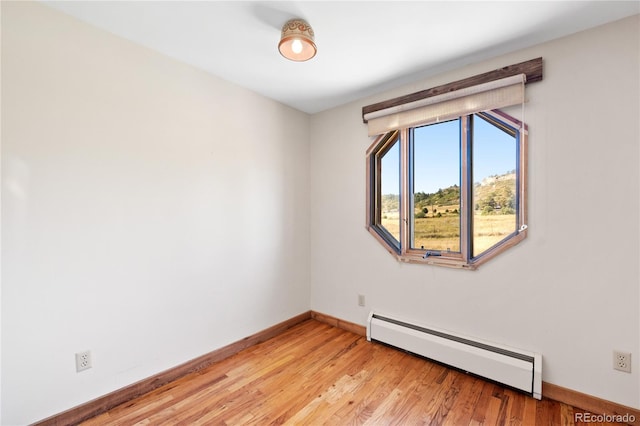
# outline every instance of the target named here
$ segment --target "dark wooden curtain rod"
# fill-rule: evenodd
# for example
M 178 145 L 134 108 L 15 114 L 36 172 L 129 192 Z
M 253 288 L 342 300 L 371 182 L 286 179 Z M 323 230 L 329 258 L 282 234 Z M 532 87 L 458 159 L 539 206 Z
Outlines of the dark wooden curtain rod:
M 523 73 L 526 74 L 526 84 L 543 80 L 543 64 L 542 57 L 534 59 L 516 64 L 515 64 L 474 76 L 428 89 L 369 105 L 362 107 L 363 122 L 367 122 L 364 118 L 365 114 L 401 105 L 415 101 L 420 100 L 484 83 Z

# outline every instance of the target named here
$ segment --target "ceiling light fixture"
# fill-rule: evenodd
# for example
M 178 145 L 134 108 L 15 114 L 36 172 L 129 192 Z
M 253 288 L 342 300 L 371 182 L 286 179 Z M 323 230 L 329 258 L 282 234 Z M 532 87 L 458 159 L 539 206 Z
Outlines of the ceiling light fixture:
M 293 61 L 306 61 L 312 58 L 316 55 L 317 49 L 314 40 L 314 32 L 310 25 L 305 21 L 301 19 L 291 19 L 285 23 L 282 29 L 281 38 L 278 47 L 281 54 L 286 58 Z

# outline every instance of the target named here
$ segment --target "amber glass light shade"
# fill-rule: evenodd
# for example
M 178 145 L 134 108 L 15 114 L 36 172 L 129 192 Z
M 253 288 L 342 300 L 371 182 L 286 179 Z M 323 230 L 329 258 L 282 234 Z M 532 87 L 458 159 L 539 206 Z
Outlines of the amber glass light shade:
M 317 49 L 314 40 L 314 32 L 310 25 L 305 21 L 301 19 L 293 19 L 286 22 L 282 29 L 281 38 L 278 47 L 281 54 L 286 58 L 293 61 L 306 61 L 312 58 L 316 55 Z

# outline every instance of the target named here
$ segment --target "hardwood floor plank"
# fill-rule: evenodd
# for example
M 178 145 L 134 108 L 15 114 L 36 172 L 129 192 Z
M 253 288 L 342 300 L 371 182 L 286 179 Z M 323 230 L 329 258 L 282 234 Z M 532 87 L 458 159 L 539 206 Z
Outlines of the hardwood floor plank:
M 334 418 L 340 419 L 339 424 L 349 424 L 360 425 L 365 424 L 372 415 L 376 409 L 386 398 L 389 393 L 399 384 L 402 379 L 401 369 L 398 362 L 406 355 L 399 351 L 388 351 L 387 348 L 375 345 L 376 350 L 372 357 L 372 361 L 365 366 L 371 373 L 371 377 L 361 391 L 348 404 L 344 406 L 334 414 Z M 383 352 L 378 355 L 378 350 L 382 348 Z
M 542 402 L 543 409 L 538 410 L 537 414 L 543 414 L 544 421 L 548 424 L 554 425 L 558 425 L 562 424 L 561 422 L 560 409 L 560 403 L 556 401 L 548 399 L 544 399 Z
M 84 422 L 84 426 L 179 425 L 388 425 L 557 425 L 574 425 L 574 407 L 546 399 L 539 401 L 521 393 L 390 347 L 368 342 L 360 335 L 311 319 L 286 330 L 279 335 L 165 385 Z
M 535 422 L 537 409 L 537 405 L 541 403 L 541 401 L 538 401 L 532 398 L 524 398 L 524 406 L 525 404 L 522 420 L 522 425 L 529 425 L 536 424 Z
M 560 406 L 560 414 L 561 424 L 564 425 L 570 424 L 574 423 L 574 412 L 573 407 L 569 406 L 566 404 L 561 403 Z
M 451 408 L 450 413 L 446 419 L 445 424 L 450 425 L 458 425 L 468 423 L 472 416 L 481 394 L 484 383 L 481 379 L 469 376 L 471 380 L 467 382 L 466 386 L 460 386 L 462 388 L 458 397 Z
M 408 383 L 404 381 L 398 384 L 400 389 L 408 388 L 408 391 L 404 393 L 402 401 L 398 403 L 398 407 L 390 411 L 391 416 L 399 418 L 403 423 L 412 424 L 429 424 L 433 422 L 437 415 L 437 407 L 434 406 L 434 400 L 439 398 L 440 385 L 435 386 L 437 380 L 443 377 L 442 372 L 444 369 L 436 364 L 428 363 L 429 368 L 422 368 L 422 371 L 412 372 L 416 379 L 413 383 Z M 447 377 L 443 380 L 454 380 L 453 376 Z M 411 357 L 418 361 L 425 362 L 418 358 Z
M 419 424 L 432 423 L 435 410 L 429 404 L 430 396 L 434 391 L 434 378 L 440 376 L 439 368 L 436 364 L 430 363 L 425 363 L 422 359 L 410 357 L 419 362 L 409 374 L 414 376 L 414 380 L 406 385 L 407 390 L 404 395 L 403 401 L 398 408 L 394 417 L 404 424 Z M 404 388 L 405 386 L 402 381 L 397 387 Z
M 521 398 L 515 398 L 509 397 L 507 406 L 505 424 L 513 426 L 518 426 L 523 425 L 522 421 L 524 413 L 524 400 Z
M 275 409 L 276 413 L 272 413 L 277 417 L 288 418 L 304 408 L 305 404 L 327 391 L 325 382 L 332 380 L 337 380 L 342 376 L 348 375 L 350 366 L 363 364 L 359 360 L 364 352 L 356 350 L 358 346 L 363 346 L 362 340 L 352 335 L 350 340 L 342 340 L 340 344 L 341 349 L 337 351 L 334 346 L 333 352 L 326 351 L 301 354 L 294 367 L 300 371 L 292 377 L 290 371 L 284 372 L 279 378 L 264 384 L 264 390 L 266 394 L 282 393 L 278 398 L 284 411 Z M 329 362 L 333 359 L 335 360 L 338 353 L 342 353 L 341 357 L 346 363 Z M 345 353 L 343 348 L 353 349 Z M 325 348 L 329 348 L 332 346 L 327 344 Z M 320 352 L 324 356 L 319 356 Z
M 476 405 L 470 420 L 475 424 L 495 424 L 497 420 L 497 412 L 496 407 L 499 408 L 501 401 L 496 401 L 496 399 L 493 395 L 494 391 L 494 384 L 490 382 L 483 382 L 482 388 Z

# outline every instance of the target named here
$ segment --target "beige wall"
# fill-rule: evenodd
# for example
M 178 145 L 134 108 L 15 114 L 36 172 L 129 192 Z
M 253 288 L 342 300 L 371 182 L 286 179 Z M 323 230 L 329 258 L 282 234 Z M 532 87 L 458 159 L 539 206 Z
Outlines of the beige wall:
M 2 425 L 23 424 L 41 419 L 221 347 L 309 309 L 308 260 L 309 249 L 308 146 L 309 116 L 80 22 L 37 3 L 2 3 Z M 75 372 L 74 353 L 91 349 L 95 367 L 79 374 Z
M 630 406 L 640 407 L 640 369 L 639 178 L 639 17 L 635 17 L 441 75 L 312 116 L 311 127 L 311 309 L 364 325 L 370 309 L 411 319 L 418 322 L 541 353 L 545 381 Z M 526 122 L 530 125 L 529 232 L 527 240 L 472 272 L 396 262 L 365 230 L 365 151 L 371 142 L 361 118 L 361 106 L 424 89 L 541 56 L 544 61 L 544 81 L 527 86 Z M 627 374 L 612 370 L 613 349 L 633 352 L 633 374 Z M 366 295 L 367 307 L 358 307 L 357 294 Z M 522 116 L 519 106 L 508 111 L 515 117 Z

